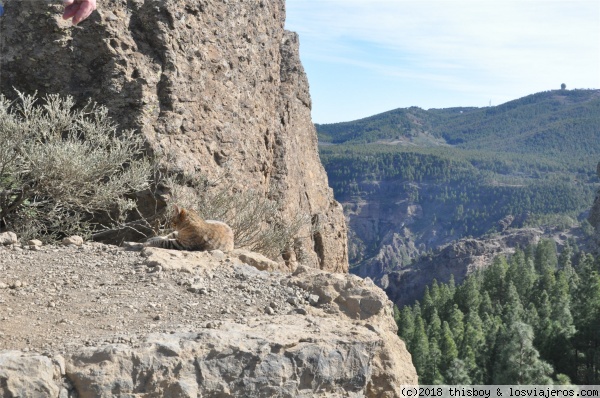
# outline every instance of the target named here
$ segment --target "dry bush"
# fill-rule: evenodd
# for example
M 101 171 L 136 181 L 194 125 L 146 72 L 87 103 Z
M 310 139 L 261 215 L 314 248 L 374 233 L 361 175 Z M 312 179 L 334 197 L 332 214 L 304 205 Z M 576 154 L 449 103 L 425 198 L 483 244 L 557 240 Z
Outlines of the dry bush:
M 197 174 L 184 176 L 182 180 L 177 182 L 171 180 L 168 184 L 171 190 L 172 202 L 183 208 L 193 209 L 205 219 L 223 221 L 233 228 L 236 248 L 243 248 L 260 253 L 272 259 L 276 259 L 293 245 L 293 241 L 303 227 L 311 224 L 308 215 L 299 215 L 291 219 L 285 218 L 280 209 L 281 205 L 276 201 L 270 199 L 260 192 L 252 189 L 241 192 L 232 192 L 227 184 L 221 178 L 211 182 L 206 178 Z
M 94 231 L 113 226 L 93 224 L 94 214 L 103 213 L 111 214 L 114 225 L 123 221 L 125 213 L 136 206 L 131 200 L 126 199 L 125 195 L 148 187 L 152 168 L 149 161 L 142 156 L 143 138 L 132 131 L 118 131 L 116 126 L 108 117 L 106 108 L 89 103 L 81 109 L 75 109 L 72 97 L 61 98 L 57 95 L 48 95 L 38 104 L 37 97 L 18 93 L 19 99 L 12 103 L 0 94 L 0 228 L 13 230 L 24 238 L 35 237 L 49 239 L 75 233 L 87 236 Z

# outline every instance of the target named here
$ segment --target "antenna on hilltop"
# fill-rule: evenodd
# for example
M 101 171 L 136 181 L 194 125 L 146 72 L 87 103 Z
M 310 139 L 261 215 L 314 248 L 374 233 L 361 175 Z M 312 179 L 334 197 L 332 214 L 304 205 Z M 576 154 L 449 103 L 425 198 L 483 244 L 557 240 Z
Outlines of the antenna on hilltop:
M 492 105 L 492 101 L 490 98 L 489 104 L 490 108 Z

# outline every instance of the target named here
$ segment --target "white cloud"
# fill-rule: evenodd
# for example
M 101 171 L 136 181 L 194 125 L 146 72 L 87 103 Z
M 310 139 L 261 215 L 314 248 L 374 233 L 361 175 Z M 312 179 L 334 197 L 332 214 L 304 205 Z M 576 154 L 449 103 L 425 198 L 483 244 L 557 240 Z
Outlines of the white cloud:
M 580 87 L 587 88 L 600 87 L 600 3 L 596 0 L 511 0 L 507 1 L 465 0 L 287 0 L 288 28 L 300 33 L 302 57 L 310 62 L 349 65 L 362 68 L 366 72 L 399 79 L 418 79 L 442 89 L 475 92 L 478 86 L 487 93 L 496 91 L 507 100 L 536 91 L 555 88 L 564 80 L 570 88 Z

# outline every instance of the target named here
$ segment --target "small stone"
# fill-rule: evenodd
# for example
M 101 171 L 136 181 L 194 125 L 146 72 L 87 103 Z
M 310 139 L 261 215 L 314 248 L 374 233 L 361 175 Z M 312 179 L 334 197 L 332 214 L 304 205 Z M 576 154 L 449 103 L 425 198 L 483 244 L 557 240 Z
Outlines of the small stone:
M 292 311 L 295 313 L 302 315 L 307 315 L 307 313 L 306 309 L 299 307 L 300 308 L 296 308 Z
M 289 297 L 287 300 L 287 301 L 290 305 L 295 306 L 295 307 L 299 305 L 299 299 L 296 297 Z
M 318 295 L 310 294 L 308 298 L 309 303 L 314 306 L 318 304 L 319 300 L 319 296 Z
M 59 354 L 59 355 L 54 356 L 52 359 L 53 364 L 57 367 L 57 369 L 61 376 L 64 376 L 66 373 L 66 365 L 65 360 L 63 356 Z
M 18 241 L 17 235 L 13 232 L 8 232 L 0 233 L 0 245 L 9 245 L 16 244 Z
M 10 287 L 10 288 L 15 289 L 19 288 L 23 286 L 23 283 L 19 280 L 17 280 L 11 284 Z
M 0 282 L 0 289 L 5 289 L 9 287 L 6 283 L 2 282 Z
M 154 316 L 153 320 L 157 321 L 161 320 L 161 316 L 159 315 L 155 315 L 157 316 Z
M 44 244 L 39 240 L 35 239 L 32 239 L 27 242 L 28 245 L 32 247 L 41 246 Z
M 52 301 L 51 300 L 48 304 L 48 307 L 52 308 L 56 307 L 56 303 Z
M 219 260 L 224 259 L 225 255 L 221 250 L 213 250 L 209 252 L 214 258 L 219 259 Z
M 112 11 L 108 11 L 105 15 L 106 20 L 111 22 L 116 21 L 119 19 Z
M 275 314 L 275 312 L 273 308 L 269 306 L 268 305 L 265 309 L 265 313 L 269 315 L 271 315 Z
M 62 244 L 66 246 L 71 245 L 79 246 L 83 245 L 83 239 L 82 237 L 77 235 L 72 235 L 74 236 L 66 237 L 62 240 Z

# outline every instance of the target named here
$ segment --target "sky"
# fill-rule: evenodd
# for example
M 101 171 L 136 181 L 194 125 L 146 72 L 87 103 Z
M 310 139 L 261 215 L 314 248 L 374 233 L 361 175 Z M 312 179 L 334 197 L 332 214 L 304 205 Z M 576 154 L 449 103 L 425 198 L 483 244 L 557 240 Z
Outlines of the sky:
M 312 115 L 314 123 L 330 123 L 354 120 L 398 108 L 417 106 L 424 109 L 463 106 L 493 106 L 537 92 L 558 89 L 565 82 L 567 89 L 584 88 L 600 89 L 600 0 L 286 0 L 286 29 L 297 32 L 300 37 L 300 56 L 308 77 L 312 99 Z

